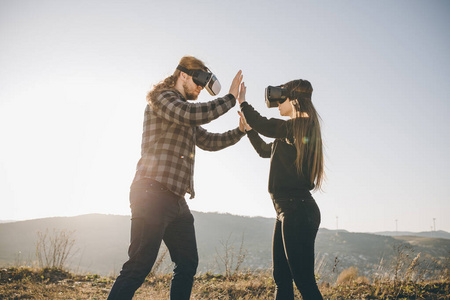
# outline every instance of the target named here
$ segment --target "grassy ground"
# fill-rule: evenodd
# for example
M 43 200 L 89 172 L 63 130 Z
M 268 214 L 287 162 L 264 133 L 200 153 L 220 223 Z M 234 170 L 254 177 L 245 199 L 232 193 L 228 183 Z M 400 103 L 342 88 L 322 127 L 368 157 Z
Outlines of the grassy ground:
M 5 268 L 0 271 L 0 299 L 106 299 L 114 279 L 102 277 L 95 275 L 77 275 L 57 269 Z M 352 280 L 338 284 L 321 284 L 320 289 L 325 299 L 450 299 L 450 284 L 449 280 L 421 282 L 420 283 L 406 282 L 379 281 L 375 283 L 369 283 L 363 280 Z M 206 274 L 196 277 L 191 299 L 273 299 L 274 284 L 269 272 L 256 274 L 252 273 L 235 275 L 227 278 L 221 275 L 214 275 Z M 169 299 L 170 275 L 149 277 L 143 285 L 137 292 L 134 299 Z M 296 299 L 302 299 L 297 291 Z

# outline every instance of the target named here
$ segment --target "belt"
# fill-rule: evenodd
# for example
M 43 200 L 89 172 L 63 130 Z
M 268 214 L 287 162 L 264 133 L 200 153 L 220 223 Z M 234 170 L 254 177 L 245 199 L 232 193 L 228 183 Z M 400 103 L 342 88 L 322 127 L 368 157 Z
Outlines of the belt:
M 149 187 L 153 187 L 158 189 L 162 191 L 168 191 L 168 189 L 166 186 L 159 182 L 153 179 L 149 178 L 142 178 L 137 181 L 133 182 L 131 186 L 131 189 L 145 189 Z

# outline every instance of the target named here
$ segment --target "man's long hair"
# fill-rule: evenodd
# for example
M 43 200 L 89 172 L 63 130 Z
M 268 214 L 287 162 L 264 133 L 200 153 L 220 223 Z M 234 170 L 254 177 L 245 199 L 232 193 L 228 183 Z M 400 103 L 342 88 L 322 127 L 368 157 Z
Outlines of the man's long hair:
M 294 107 L 295 118 L 291 119 L 295 146 L 297 150 L 296 165 L 298 173 L 304 175 L 309 181 L 311 185 L 315 185 L 313 190 L 320 190 L 324 179 L 324 166 L 323 149 L 320 125 L 320 117 L 315 108 L 311 100 L 313 88 L 309 80 L 292 80 L 283 86 L 288 89 L 290 95 L 289 99 Z
M 152 89 L 148 93 L 146 98 L 148 103 L 151 104 L 152 100 L 156 98 L 162 91 L 167 90 L 174 89 L 177 81 L 180 75 L 181 71 L 177 69 L 175 69 L 174 73 L 158 83 L 158 84 L 154 85 Z M 180 59 L 179 65 L 189 70 L 194 69 L 200 69 L 205 70 L 207 69 L 204 63 L 200 60 L 192 56 L 185 56 Z

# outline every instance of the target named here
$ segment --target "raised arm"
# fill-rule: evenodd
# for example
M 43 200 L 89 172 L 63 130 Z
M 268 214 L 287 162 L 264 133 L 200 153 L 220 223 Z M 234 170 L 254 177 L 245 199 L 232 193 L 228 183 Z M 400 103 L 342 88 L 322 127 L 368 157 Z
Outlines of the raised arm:
M 260 157 L 265 158 L 270 158 L 271 156 L 271 152 L 272 144 L 274 143 L 266 143 L 258 134 L 255 130 L 249 130 L 251 131 L 247 131 L 247 135 L 253 147 Z
M 240 105 L 241 110 L 249 126 L 255 130 L 259 133 L 265 136 L 273 138 L 285 138 L 289 135 L 287 122 L 283 120 L 274 118 L 268 119 L 260 115 L 251 105 L 247 103 L 245 99 L 246 91 L 246 87 L 243 81 L 238 95 L 238 101 Z
M 270 158 L 271 154 L 271 151 L 272 143 L 269 144 L 262 140 L 256 131 L 252 129 L 250 125 L 247 122 L 242 112 L 238 112 L 239 116 L 240 116 L 239 129 L 246 132 L 249 139 L 253 147 L 260 156 L 264 158 Z
M 265 136 L 273 138 L 285 138 L 288 136 L 287 121 L 282 120 L 274 118 L 268 119 L 260 115 L 251 105 L 244 101 L 241 105 L 241 109 L 246 119 L 248 124 L 255 130 L 259 133 Z
M 246 134 L 237 128 L 228 131 L 224 133 L 212 133 L 199 126 L 196 129 L 196 145 L 200 148 L 204 150 L 211 151 L 217 151 L 223 149 L 236 143 Z
M 150 104 L 154 112 L 160 117 L 176 124 L 187 126 L 197 126 L 208 123 L 225 113 L 235 105 L 237 96 L 239 92 L 239 87 L 243 77 L 241 71 L 238 71 L 232 82 L 229 92 L 226 96 L 204 103 L 195 103 L 187 102 L 181 94 L 176 90 L 166 90 L 160 93 L 155 99 L 151 99 Z
M 231 93 L 225 96 L 208 102 L 200 103 L 193 103 L 185 101 L 179 93 L 173 90 L 167 90 L 158 95 L 159 96 L 150 103 L 156 115 L 171 122 L 186 126 L 196 126 L 208 123 L 222 115 L 232 108 L 236 102 L 235 98 Z

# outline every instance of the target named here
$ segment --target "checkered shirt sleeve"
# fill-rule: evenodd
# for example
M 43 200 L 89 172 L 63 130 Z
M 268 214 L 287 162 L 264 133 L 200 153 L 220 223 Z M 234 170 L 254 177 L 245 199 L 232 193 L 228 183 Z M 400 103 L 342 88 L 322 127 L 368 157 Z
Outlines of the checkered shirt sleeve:
M 152 102 L 152 107 L 156 115 L 168 121 L 173 122 L 179 125 L 188 126 L 196 126 L 206 124 L 222 115 L 234 106 L 236 102 L 236 100 L 232 94 L 228 94 L 222 98 L 218 98 L 212 101 L 199 103 L 195 103 L 187 102 L 179 93 L 172 90 L 165 90 Z
M 195 156 L 195 145 L 215 150 L 234 144 L 239 140 L 237 132 L 214 135 L 201 128 L 199 125 L 208 123 L 226 112 L 234 106 L 236 102 L 235 98 L 230 94 L 205 103 L 191 103 L 186 101 L 181 94 L 174 90 L 162 91 L 152 104 L 147 106 L 145 111 L 143 129 L 141 149 L 141 157 L 137 165 L 136 175 L 134 181 L 144 178 L 151 178 L 163 184 L 172 192 L 183 197 L 187 193 L 191 194 L 192 199 L 195 195 L 193 179 Z M 196 142 L 197 137 L 200 141 Z
M 237 128 L 228 131 L 224 133 L 211 133 L 199 126 L 196 131 L 196 145 L 200 148 L 204 150 L 211 151 L 215 151 L 223 149 L 236 143 L 246 134 L 243 133 Z

